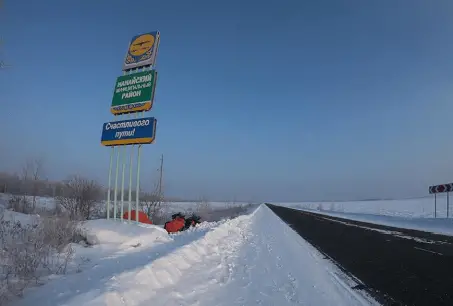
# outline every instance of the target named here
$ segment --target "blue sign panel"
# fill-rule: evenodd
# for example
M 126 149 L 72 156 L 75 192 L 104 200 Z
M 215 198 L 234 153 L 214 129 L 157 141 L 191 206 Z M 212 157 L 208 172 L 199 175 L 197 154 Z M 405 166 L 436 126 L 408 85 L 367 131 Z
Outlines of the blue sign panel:
M 148 117 L 146 118 L 141 118 L 119 121 L 110 122 L 104 123 L 102 133 L 101 144 L 107 146 L 125 145 L 136 144 L 148 144 L 153 143 L 155 137 L 157 121 L 154 117 Z

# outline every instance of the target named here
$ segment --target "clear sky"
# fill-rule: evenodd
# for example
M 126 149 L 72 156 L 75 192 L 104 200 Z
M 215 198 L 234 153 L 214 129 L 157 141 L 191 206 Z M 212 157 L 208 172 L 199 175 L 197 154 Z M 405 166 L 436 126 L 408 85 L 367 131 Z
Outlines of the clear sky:
M 130 38 L 136 34 L 156 30 L 162 33 L 157 65 L 159 76 L 154 107 L 150 114 L 158 119 L 156 143 L 143 149 L 142 180 L 145 187 L 156 180 L 160 153 L 165 157 L 165 189 L 167 195 L 189 198 L 205 196 L 213 200 L 226 199 L 281 201 L 348 199 L 418 196 L 427 194 L 428 185 L 453 181 L 453 141 L 451 129 L 453 116 L 453 0 L 397 0 L 372 1 L 350 0 L 179 1 L 128 1 L 104 0 L 58 1 L 5 0 L 0 17 L 0 34 L 4 42 L 0 55 L 13 67 L 0 72 L 1 170 L 16 171 L 27 157 L 44 156 L 46 160 L 46 174 L 51 179 L 61 179 L 75 172 L 107 183 L 109 150 L 99 144 L 102 124 L 113 119 L 109 111 L 115 80 L 121 73 L 122 63 Z

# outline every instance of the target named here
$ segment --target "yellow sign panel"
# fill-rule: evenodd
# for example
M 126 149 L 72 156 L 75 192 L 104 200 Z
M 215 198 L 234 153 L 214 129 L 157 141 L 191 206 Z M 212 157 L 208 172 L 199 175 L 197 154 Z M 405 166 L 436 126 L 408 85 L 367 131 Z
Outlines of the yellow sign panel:
M 160 40 L 160 33 L 157 31 L 147 33 L 138 35 L 133 37 L 129 45 L 128 51 L 125 58 L 123 66 L 123 70 L 127 70 L 140 67 L 147 66 L 153 66 L 155 62 Z
M 153 46 L 155 40 L 153 35 L 147 34 L 138 37 L 133 41 L 132 42 L 129 48 L 129 53 L 134 56 L 141 56 L 147 52 L 150 51 Z

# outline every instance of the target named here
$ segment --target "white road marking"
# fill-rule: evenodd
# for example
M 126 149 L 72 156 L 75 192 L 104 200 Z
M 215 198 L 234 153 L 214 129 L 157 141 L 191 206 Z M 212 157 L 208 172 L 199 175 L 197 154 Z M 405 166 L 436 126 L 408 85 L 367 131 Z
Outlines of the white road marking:
M 417 247 L 413 247 L 416 249 L 428 252 L 439 255 L 444 255 L 441 253 L 437 252 L 421 248 Z

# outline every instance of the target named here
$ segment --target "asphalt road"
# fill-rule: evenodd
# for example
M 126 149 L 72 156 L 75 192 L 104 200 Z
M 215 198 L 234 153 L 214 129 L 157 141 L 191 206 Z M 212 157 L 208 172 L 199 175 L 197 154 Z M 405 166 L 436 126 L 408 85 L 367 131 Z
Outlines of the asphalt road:
M 309 212 L 305 212 L 268 204 L 275 214 L 287 223 L 307 241 L 332 260 L 349 274 L 359 279 L 365 285 L 362 289 L 366 290 L 380 302 L 384 305 L 426 305 L 430 306 L 453 305 L 453 237 L 412 230 L 391 227 L 350 220 Z

